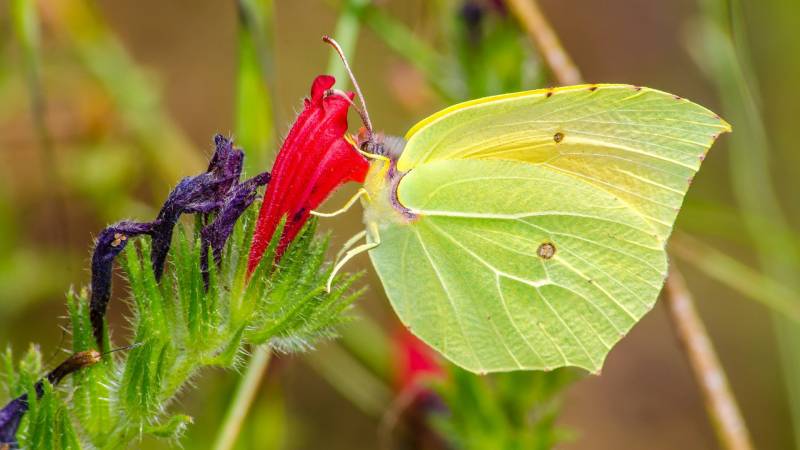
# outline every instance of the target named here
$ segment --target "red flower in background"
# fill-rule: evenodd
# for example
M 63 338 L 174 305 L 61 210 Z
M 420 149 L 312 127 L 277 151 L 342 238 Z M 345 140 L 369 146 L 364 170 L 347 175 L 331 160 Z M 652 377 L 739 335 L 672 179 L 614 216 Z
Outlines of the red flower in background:
M 347 113 L 354 95 L 347 92 L 348 98 L 330 91 L 336 81 L 332 76 L 317 76 L 312 85 L 310 98 L 305 99 L 303 109 L 285 140 L 273 165 L 271 181 L 265 193 L 250 251 L 248 266 L 250 273 L 256 268 L 282 218 L 286 216 L 286 222 L 277 252 L 279 258 L 307 220 L 311 211 L 318 207 L 336 188 L 348 181 L 363 182 L 368 168 L 368 162 L 345 137 L 347 130 Z
M 405 328 L 401 326 L 395 334 L 393 341 L 395 346 L 395 380 L 397 392 L 403 392 L 409 389 L 419 388 L 418 383 L 427 378 L 441 377 L 445 374 L 442 367 L 437 359 L 435 351 L 413 335 Z
M 437 449 L 450 448 L 442 437 L 430 424 L 431 415 L 447 414 L 447 408 L 442 398 L 436 393 L 431 382 L 442 379 L 446 376 L 444 368 L 433 350 L 403 327 L 398 327 L 392 338 L 394 346 L 394 366 L 395 408 L 398 412 L 397 422 L 403 422 L 402 433 L 395 436 L 402 448 L 425 449 Z

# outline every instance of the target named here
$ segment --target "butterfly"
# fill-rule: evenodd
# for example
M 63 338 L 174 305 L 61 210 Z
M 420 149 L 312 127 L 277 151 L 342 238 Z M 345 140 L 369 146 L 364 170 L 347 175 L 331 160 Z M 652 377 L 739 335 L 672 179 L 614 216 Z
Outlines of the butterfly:
M 411 332 L 455 364 L 475 373 L 529 369 L 550 370 L 568 365 L 599 373 L 608 352 L 654 305 L 668 272 L 665 246 L 687 190 L 713 142 L 732 127 L 713 112 L 686 99 L 654 89 L 622 84 L 595 84 L 544 89 L 494 96 L 460 103 L 429 116 L 411 128 L 402 140 L 382 138 L 373 131 L 362 95 L 339 46 L 329 39 L 343 60 L 360 99 L 363 128 L 355 143 L 370 163 L 360 195 L 364 209 L 365 230 L 350 240 L 336 270 L 358 253 L 367 251 L 395 313 Z

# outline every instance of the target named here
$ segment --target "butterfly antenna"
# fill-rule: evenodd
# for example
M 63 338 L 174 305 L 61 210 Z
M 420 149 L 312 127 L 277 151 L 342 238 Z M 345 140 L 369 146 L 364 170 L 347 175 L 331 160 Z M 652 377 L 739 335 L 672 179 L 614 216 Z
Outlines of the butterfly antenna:
M 361 110 L 357 109 L 371 138 L 373 134 L 373 130 L 364 97 L 353 73 L 350 67 L 347 59 L 342 49 L 336 40 L 326 35 L 321 39 L 326 43 L 332 46 L 339 56 L 359 98 L 361 105 Z
M 112 349 L 101 354 L 100 356 L 103 356 L 117 352 L 122 351 L 130 350 L 138 347 L 142 345 L 141 341 L 140 343 L 136 343 L 126 346 Z

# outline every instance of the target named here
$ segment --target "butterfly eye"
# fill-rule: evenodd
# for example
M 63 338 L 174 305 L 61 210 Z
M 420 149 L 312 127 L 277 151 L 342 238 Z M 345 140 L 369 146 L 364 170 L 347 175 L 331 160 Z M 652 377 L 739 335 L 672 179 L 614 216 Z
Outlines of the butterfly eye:
M 552 258 L 556 251 L 555 245 L 549 242 L 545 242 L 540 245 L 537 249 L 537 255 L 541 258 L 546 260 Z

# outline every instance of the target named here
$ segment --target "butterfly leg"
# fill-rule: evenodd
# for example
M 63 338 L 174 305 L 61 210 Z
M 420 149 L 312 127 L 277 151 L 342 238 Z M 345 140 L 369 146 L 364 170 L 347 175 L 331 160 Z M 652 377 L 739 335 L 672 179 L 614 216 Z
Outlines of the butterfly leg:
M 344 213 L 350 209 L 356 202 L 361 196 L 366 196 L 367 199 L 369 199 L 369 195 L 365 188 L 360 188 L 355 195 L 354 195 L 347 201 L 343 207 L 333 212 L 329 213 L 324 213 L 316 211 L 311 211 L 310 214 L 319 217 L 334 217 Z
M 344 253 L 344 257 L 339 260 L 334 267 L 328 280 L 326 287 L 327 292 L 330 292 L 333 280 L 337 274 L 348 261 L 354 257 L 377 247 L 380 245 L 380 237 L 377 224 L 373 222 L 367 225 L 367 230 L 359 233 L 348 241 L 340 254 Z M 350 247 L 359 239 L 365 236 L 368 237 L 366 242 L 349 250 L 346 249 Z
M 367 232 L 365 229 L 352 237 L 345 243 L 341 249 L 337 254 L 335 260 L 338 261 L 346 252 L 352 248 L 355 243 L 366 236 Z

